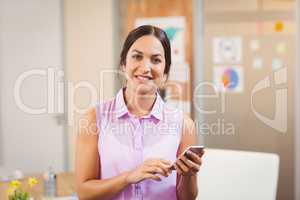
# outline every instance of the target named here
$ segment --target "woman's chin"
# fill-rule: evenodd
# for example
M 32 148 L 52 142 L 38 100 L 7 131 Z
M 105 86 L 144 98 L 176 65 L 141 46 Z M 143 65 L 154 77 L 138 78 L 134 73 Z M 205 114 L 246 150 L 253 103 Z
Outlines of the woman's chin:
M 140 83 L 138 87 L 136 87 L 137 91 L 137 93 L 142 95 L 147 94 L 151 94 L 156 92 L 156 87 L 152 85 L 141 84 Z

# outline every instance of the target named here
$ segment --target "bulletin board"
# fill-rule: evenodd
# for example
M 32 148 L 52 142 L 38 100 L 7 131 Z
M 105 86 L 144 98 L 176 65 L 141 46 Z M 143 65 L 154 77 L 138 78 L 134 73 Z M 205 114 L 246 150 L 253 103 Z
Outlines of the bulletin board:
M 248 22 L 242 21 L 221 23 L 216 21 L 210 21 L 205 24 L 205 46 L 206 54 L 204 68 L 204 76 L 206 81 L 215 82 L 216 71 L 220 70 L 224 67 L 242 71 L 242 78 L 239 74 L 239 79 L 243 86 L 241 90 L 231 90 L 223 91 L 225 104 L 221 105 L 220 99 L 210 100 L 203 101 L 206 109 L 216 109 L 217 113 L 204 115 L 204 123 L 215 127 L 208 132 L 204 133 L 204 138 L 205 144 L 211 148 L 215 148 L 241 150 L 277 153 L 280 157 L 280 166 L 277 199 L 293 199 L 294 181 L 294 139 L 295 129 L 294 114 L 295 97 L 294 93 L 295 89 L 295 64 L 296 58 L 295 43 L 296 39 L 295 34 L 295 25 L 293 20 L 279 20 L 253 21 Z M 241 57 L 234 64 L 227 62 L 218 63 L 218 58 L 214 60 L 214 40 L 217 38 L 240 38 Z M 286 123 L 284 128 L 280 130 L 270 126 L 257 116 L 259 115 L 274 121 L 278 118 L 277 125 L 281 123 Z M 254 93 L 255 86 L 265 80 L 265 88 Z M 276 91 L 286 92 L 287 96 L 276 98 Z M 279 80 L 275 75 L 285 71 L 287 76 Z M 276 107 L 277 103 L 281 102 L 287 100 L 281 106 Z M 228 131 L 231 124 L 235 131 Z M 278 117 L 277 112 L 281 112 L 281 108 L 283 111 Z
M 183 19 L 185 24 L 183 48 L 178 48 L 184 52 L 184 59 L 177 63 L 173 62 L 171 66 L 170 75 L 165 87 L 160 89 L 165 97 L 166 102 L 182 108 L 186 113 L 192 115 L 191 103 L 192 97 L 192 80 L 193 68 L 192 63 L 193 57 L 192 48 L 193 50 L 192 41 L 192 0 L 179 0 L 169 1 L 147 0 L 142 0 L 138 1 L 134 0 L 125 0 L 121 2 L 121 13 L 122 35 L 123 41 L 128 33 L 138 25 L 137 21 L 146 19 L 155 21 L 159 24 L 165 20 L 169 22 L 173 20 L 174 18 Z M 172 40 L 171 45 L 172 47 Z

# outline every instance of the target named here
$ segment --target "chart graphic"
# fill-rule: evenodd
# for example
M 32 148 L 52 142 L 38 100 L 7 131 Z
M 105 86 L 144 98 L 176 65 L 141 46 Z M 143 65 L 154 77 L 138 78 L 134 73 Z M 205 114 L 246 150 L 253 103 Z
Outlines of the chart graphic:
M 214 72 L 214 81 L 215 85 L 219 91 L 228 92 L 242 92 L 243 90 L 244 82 L 243 71 L 241 67 L 215 67 Z

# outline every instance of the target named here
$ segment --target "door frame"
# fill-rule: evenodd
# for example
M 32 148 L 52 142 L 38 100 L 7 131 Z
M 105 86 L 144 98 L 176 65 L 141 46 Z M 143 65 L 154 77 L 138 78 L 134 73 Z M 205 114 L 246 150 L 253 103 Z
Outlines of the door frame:
M 3 137 L 2 133 L 3 135 L 2 122 L 2 117 L 3 117 L 1 113 L 2 113 L 2 100 L 0 97 L 0 170 L 3 163 L 3 143 L 2 145 L 3 141 Z M 2 61 L 1 63 L 2 57 L 1 50 L 0 48 L 0 94 L 2 97 L 2 87 L 3 87 L 1 83 L 2 83 L 2 77 L 1 75 L 3 74 L 2 71 Z M 0 13 L 2 13 L 2 9 L 1 8 L 4 6 L 1 6 L 2 2 L 1 0 L 0 2 Z M 0 29 L 0 43 L 2 40 L 2 33 Z M 0 27 L 2 26 L 0 20 Z M 1 47 L 1 43 L 0 45 Z
M 300 121 L 299 123 L 300 117 L 300 88 L 297 83 L 299 83 L 300 79 L 300 28 L 300 24 L 299 26 L 300 20 L 300 0 L 296 0 L 296 32 L 296 39 L 297 43 L 296 52 L 296 67 L 295 72 L 296 70 L 295 82 L 295 92 L 296 96 L 295 105 L 296 110 L 295 115 L 295 144 L 295 181 L 294 185 L 295 195 L 295 200 L 296 200 L 300 199 Z
M 70 171 L 71 169 L 69 163 L 70 158 L 69 155 L 69 144 L 68 125 L 67 123 L 68 119 L 68 88 L 67 86 L 68 74 L 66 71 L 65 49 L 65 20 L 64 22 L 65 16 L 65 12 L 64 7 L 65 9 L 65 4 L 64 0 L 60 0 L 60 8 L 61 28 L 61 46 L 62 50 L 61 61 L 62 64 L 61 69 L 64 73 L 63 79 L 64 85 L 64 103 L 63 101 L 64 107 L 64 112 L 62 116 L 64 122 L 62 126 L 64 131 L 63 136 L 63 151 L 64 155 L 63 156 L 64 160 L 63 163 L 63 167 L 65 171 Z
M 193 88 L 197 87 L 197 85 L 203 81 L 204 61 L 204 27 L 204 0 L 193 0 L 193 38 L 193 63 Z M 197 112 L 194 112 L 194 117 L 195 123 L 199 123 L 203 121 L 203 117 L 201 113 Z M 195 130 L 197 131 L 197 135 L 198 143 L 202 145 L 204 145 L 205 141 L 204 140 L 204 136 L 202 136 L 199 130 Z M 202 100 L 195 102 L 194 101 L 194 94 L 192 94 L 192 109 L 194 109 L 194 103 L 197 103 L 201 108 L 203 104 Z

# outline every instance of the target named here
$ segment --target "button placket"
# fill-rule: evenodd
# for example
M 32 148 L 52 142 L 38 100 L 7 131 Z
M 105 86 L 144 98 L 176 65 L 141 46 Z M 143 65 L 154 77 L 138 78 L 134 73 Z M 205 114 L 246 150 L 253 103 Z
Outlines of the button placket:
M 143 132 L 142 121 L 139 121 L 138 119 L 134 121 L 134 123 L 136 127 L 134 134 L 134 149 L 136 153 L 137 157 L 137 163 L 140 164 L 143 162 Z M 136 200 L 143 200 L 143 196 L 142 183 L 136 183 L 138 184 L 134 184 L 134 196 Z
M 141 133 L 141 127 L 140 125 L 136 128 L 134 136 L 134 146 L 135 150 L 139 151 L 140 150 L 142 149 Z
M 141 185 L 141 183 L 138 183 L 134 184 L 134 196 L 136 200 L 143 200 L 143 193 Z

